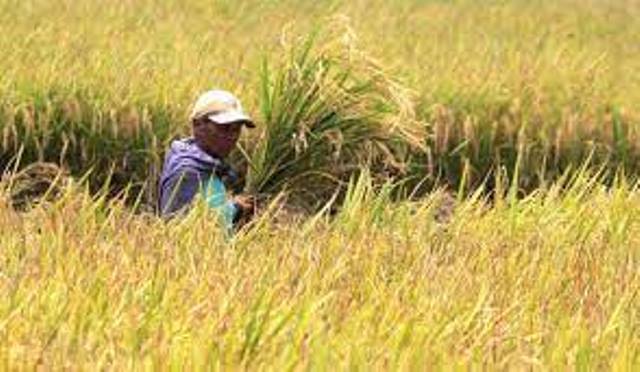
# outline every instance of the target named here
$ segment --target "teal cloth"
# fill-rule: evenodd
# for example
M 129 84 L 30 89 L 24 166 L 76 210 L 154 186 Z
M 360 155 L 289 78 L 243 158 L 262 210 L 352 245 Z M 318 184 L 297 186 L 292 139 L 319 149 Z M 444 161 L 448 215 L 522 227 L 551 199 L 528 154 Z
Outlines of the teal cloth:
M 219 213 L 221 225 L 229 233 L 231 233 L 233 229 L 233 221 L 238 211 L 238 206 L 233 202 L 227 199 L 227 195 L 225 185 L 218 177 L 212 176 L 208 181 L 204 190 L 204 199 L 209 207 L 215 210 Z

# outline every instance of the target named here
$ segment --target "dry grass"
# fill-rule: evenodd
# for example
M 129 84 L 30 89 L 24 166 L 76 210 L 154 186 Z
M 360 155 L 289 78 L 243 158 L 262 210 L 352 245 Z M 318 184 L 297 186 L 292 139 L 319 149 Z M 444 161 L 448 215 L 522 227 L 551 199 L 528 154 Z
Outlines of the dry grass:
M 257 369 L 416 369 L 431 366 L 485 367 L 505 369 L 596 369 L 635 370 L 640 363 L 640 250 L 640 195 L 634 182 L 604 177 L 609 169 L 633 175 L 640 163 L 638 109 L 640 8 L 635 0 L 486 1 L 241 1 L 134 1 L 0 0 L 0 164 L 9 164 L 20 152 L 23 166 L 35 161 L 61 163 L 74 175 L 90 173 L 93 190 L 69 177 L 58 178 L 52 165 L 33 166 L 2 181 L 0 199 L 0 369 L 66 368 L 135 369 Z M 198 207 L 185 218 L 167 223 L 125 206 L 142 190 L 152 190 L 163 150 L 172 136 L 186 134 L 188 106 L 199 92 L 215 85 L 236 91 L 261 127 L 243 142 L 251 164 L 250 190 L 274 195 L 283 190 L 311 193 L 319 213 L 302 218 L 275 200 L 260 217 L 228 241 L 206 209 Z M 610 161 L 602 176 L 579 171 L 570 182 L 566 171 L 588 160 L 593 164 Z M 12 206 L 17 196 L 54 184 L 53 190 L 37 203 L 21 200 L 19 213 Z M 95 194 L 105 181 L 128 186 L 129 195 L 114 199 L 106 190 Z M 297 42 L 314 31 L 331 36 L 305 48 Z M 441 183 L 458 187 L 459 194 L 430 190 Z M 343 186 L 339 209 L 331 202 L 335 185 Z M 336 13 L 349 27 L 325 28 Z M 311 175 L 317 167 L 333 182 L 324 185 Z M 474 186 L 483 181 L 494 191 L 490 200 Z M 409 190 L 424 196 L 418 200 L 397 199 Z
M 150 216 L 134 215 L 120 203 L 90 196 L 74 185 L 67 185 L 63 197 L 19 215 L 6 205 L 0 208 L 0 263 L 0 296 L 0 362 L 9 369 L 45 366 L 97 368 L 188 368 L 209 369 L 213 367 L 346 369 L 357 368 L 415 368 L 440 365 L 479 366 L 505 368 L 609 368 L 631 370 L 640 363 L 640 300 L 639 296 L 640 232 L 639 196 L 636 188 L 622 185 L 610 190 L 599 187 L 595 179 L 583 178 L 564 192 L 560 184 L 522 200 L 500 198 L 491 205 L 476 196 L 459 202 L 446 224 L 437 221 L 437 208 L 443 195 L 437 192 L 418 202 L 390 203 L 388 186 L 376 191 L 367 176 L 352 184 L 341 212 L 330 219 L 322 215 L 287 225 L 273 225 L 268 214 L 227 242 L 206 210 L 197 209 L 184 219 L 166 225 Z
M 270 118 L 258 115 L 265 103 L 260 88 L 262 61 L 284 68 L 279 62 L 287 52 L 282 48 L 338 13 L 348 18 L 353 31 L 342 36 L 359 38 L 358 47 L 386 64 L 385 74 L 415 91 L 409 107 L 417 107 L 417 131 L 426 131 L 423 141 L 428 151 L 411 152 L 408 164 L 414 179 L 458 185 L 466 168 L 468 182 L 475 185 L 501 164 L 512 171 L 519 156 L 522 186 L 530 188 L 555 177 L 593 152 L 595 161 L 634 170 L 640 158 L 637 129 L 636 90 L 640 68 L 635 38 L 640 30 L 634 20 L 640 12 L 637 2 L 630 0 L 576 2 L 572 0 L 533 3 L 520 1 L 482 3 L 472 2 L 347 2 L 320 1 L 304 5 L 287 1 L 202 4 L 195 0 L 188 3 L 147 1 L 72 4 L 62 0 L 50 2 L 29 1 L 18 4 L 5 0 L 2 5 L 0 68 L 5 72 L 0 79 L 3 132 L 3 162 L 25 142 L 25 160 L 57 161 L 64 154 L 73 172 L 83 174 L 91 165 L 102 170 L 94 174 L 105 174 L 113 164 L 118 180 L 142 183 L 155 176 L 163 148 L 173 135 L 187 133 L 186 112 L 198 92 L 217 85 L 236 91 L 260 122 L 268 123 Z M 346 66 L 362 64 L 354 53 Z

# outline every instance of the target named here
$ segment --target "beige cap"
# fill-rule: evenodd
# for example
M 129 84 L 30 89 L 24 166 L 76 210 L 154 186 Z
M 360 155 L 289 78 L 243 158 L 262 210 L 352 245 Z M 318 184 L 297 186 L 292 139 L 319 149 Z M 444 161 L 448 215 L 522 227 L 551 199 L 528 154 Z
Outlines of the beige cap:
M 205 116 L 212 121 L 218 124 L 228 124 L 240 122 L 253 129 L 255 125 L 249 116 L 245 114 L 238 98 L 228 91 L 222 90 L 210 90 L 201 94 L 196 101 L 191 112 L 190 118 L 191 120 Z

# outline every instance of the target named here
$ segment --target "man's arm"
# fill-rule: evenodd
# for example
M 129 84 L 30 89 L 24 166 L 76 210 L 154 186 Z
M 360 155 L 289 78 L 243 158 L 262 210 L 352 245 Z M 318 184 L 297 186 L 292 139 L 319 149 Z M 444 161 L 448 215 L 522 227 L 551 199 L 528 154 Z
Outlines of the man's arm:
M 159 208 L 161 216 L 166 217 L 171 217 L 189 205 L 201 187 L 200 177 L 198 173 L 190 171 L 185 171 L 171 177 L 162 185 L 161 196 L 159 203 Z

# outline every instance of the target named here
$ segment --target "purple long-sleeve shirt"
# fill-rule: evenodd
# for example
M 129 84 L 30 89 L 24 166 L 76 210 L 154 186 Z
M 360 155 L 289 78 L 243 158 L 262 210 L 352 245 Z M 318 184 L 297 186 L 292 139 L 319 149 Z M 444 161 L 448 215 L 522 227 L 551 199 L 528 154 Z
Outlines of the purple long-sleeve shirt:
M 235 218 L 239 210 L 235 203 L 229 202 L 225 203 L 225 186 L 219 178 L 220 171 L 228 171 L 229 167 L 220 159 L 212 156 L 203 151 L 195 142 L 194 138 L 187 138 L 173 141 L 166 155 L 158 187 L 159 191 L 158 208 L 160 215 L 169 217 L 186 208 L 197 194 L 203 190 L 207 190 L 207 185 L 213 185 L 208 189 L 220 195 L 207 197 L 209 205 L 216 208 L 223 208 L 223 214 L 229 218 Z

